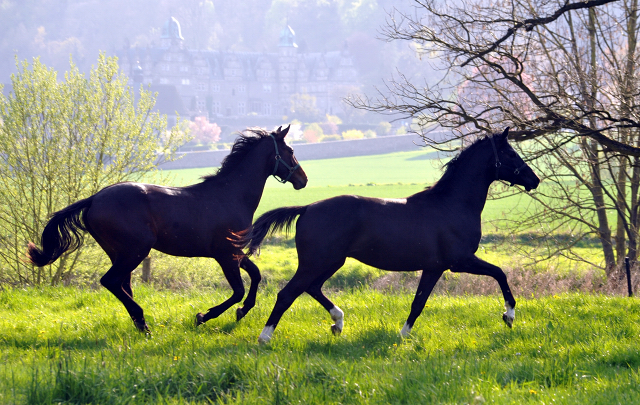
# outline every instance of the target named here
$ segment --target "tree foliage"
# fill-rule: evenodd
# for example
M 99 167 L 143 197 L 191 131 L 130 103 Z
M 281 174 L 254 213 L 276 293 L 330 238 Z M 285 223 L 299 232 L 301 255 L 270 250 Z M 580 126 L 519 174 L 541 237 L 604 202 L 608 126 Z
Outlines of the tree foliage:
M 206 144 L 218 142 L 220 140 L 221 128 L 215 123 L 210 123 L 206 117 L 200 116 L 199 117 L 195 117 L 194 121 L 189 123 L 190 134 L 193 136 L 193 140 L 199 143 Z
M 138 180 L 156 167 L 160 153 L 170 160 L 176 147 L 184 141 L 184 134 L 176 130 L 166 131 L 166 118 L 152 111 L 155 101 L 149 92 L 142 90 L 135 101 L 133 90 L 127 86 L 127 78 L 119 73 L 116 59 L 100 56 L 88 79 L 72 63 L 63 80 L 58 80 L 57 73 L 36 59 L 30 64 L 26 61 L 17 64 L 19 72 L 12 76 L 12 88 L 8 98 L 0 93 L 0 217 L 0 278 L 15 283 L 58 283 L 71 272 L 83 253 L 82 249 L 46 268 L 34 268 L 23 261 L 27 241 L 38 241 L 48 215 L 80 199 L 88 197 L 107 185 L 128 180 Z

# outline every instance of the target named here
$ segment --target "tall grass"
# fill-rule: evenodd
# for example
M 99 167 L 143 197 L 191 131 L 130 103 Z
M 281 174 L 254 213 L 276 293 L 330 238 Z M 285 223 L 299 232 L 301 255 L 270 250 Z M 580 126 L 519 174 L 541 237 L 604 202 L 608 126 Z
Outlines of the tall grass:
M 330 318 L 320 305 L 308 297 L 301 297 L 285 315 L 269 345 L 260 347 L 255 341 L 275 300 L 275 289 L 265 289 L 259 295 L 258 307 L 239 323 L 234 323 L 232 311 L 196 329 L 192 324 L 195 313 L 223 300 L 229 293 L 215 289 L 167 292 L 136 285 L 137 298 L 144 308 L 154 333 L 149 337 L 136 332 L 120 303 L 106 291 L 55 288 L 3 291 L 0 295 L 0 403 L 61 403 L 126 404 L 149 403 L 408 403 L 636 403 L 640 401 L 640 352 L 636 346 L 640 328 L 640 309 L 636 299 L 574 294 L 519 300 L 515 328 L 509 329 L 501 322 L 502 299 L 496 295 L 485 297 L 431 297 L 410 338 L 401 341 L 397 334 L 408 313 L 413 294 L 382 292 L 361 288 L 331 293 L 331 297 L 345 312 L 345 331 L 338 339 L 329 333 Z

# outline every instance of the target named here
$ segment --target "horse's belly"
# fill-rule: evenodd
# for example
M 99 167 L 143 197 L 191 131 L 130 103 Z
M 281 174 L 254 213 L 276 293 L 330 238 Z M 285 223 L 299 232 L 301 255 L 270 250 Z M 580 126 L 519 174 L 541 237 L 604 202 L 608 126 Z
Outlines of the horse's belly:
M 396 271 L 414 271 L 421 270 L 428 267 L 433 269 L 445 265 L 435 252 L 431 252 L 429 248 L 416 243 L 407 244 L 381 245 L 373 243 L 369 246 L 354 250 L 348 255 L 370 266 L 385 270 Z
M 457 240 L 447 240 L 447 238 L 410 238 L 405 234 L 389 238 L 371 239 L 355 246 L 348 255 L 370 266 L 385 270 L 396 271 L 413 271 L 426 269 L 435 270 L 447 270 L 459 259 L 473 254 L 477 248 L 467 241 Z

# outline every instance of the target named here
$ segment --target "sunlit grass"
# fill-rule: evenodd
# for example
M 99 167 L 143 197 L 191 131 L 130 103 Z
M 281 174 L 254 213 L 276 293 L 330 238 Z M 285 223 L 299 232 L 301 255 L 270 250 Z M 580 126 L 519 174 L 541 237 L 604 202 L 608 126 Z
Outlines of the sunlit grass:
M 194 314 L 226 299 L 229 291 L 212 289 L 177 292 L 157 291 L 137 284 L 134 289 L 154 332 L 150 337 L 137 333 L 119 302 L 105 290 L 94 291 L 62 288 L 7 290 L 0 293 L 0 403 L 206 403 L 210 401 L 237 403 L 630 403 L 640 402 L 640 352 L 636 346 L 640 328 L 640 307 L 636 299 L 572 294 L 518 301 L 515 328 L 509 329 L 501 322 L 502 297 L 431 297 L 409 339 L 401 340 L 397 334 L 408 313 L 413 295 L 361 289 L 329 293 L 331 299 L 345 311 L 345 333 L 336 339 L 329 331 L 330 317 L 318 303 L 303 295 L 284 316 L 270 345 L 260 347 L 255 341 L 275 301 L 275 289 L 261 290 L 257 307 L 237 324 L 231 311 L 197 329 L 193 325 Z

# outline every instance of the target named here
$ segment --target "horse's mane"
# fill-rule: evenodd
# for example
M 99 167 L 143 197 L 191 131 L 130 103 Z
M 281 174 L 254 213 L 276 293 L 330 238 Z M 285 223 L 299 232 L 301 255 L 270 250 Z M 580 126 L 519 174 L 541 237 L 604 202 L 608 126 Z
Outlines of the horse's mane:
M 223 176 L 236 168 L 254 146 L 256 144 L 262 139 L 271 135 L 271 133 L 263 129 L 257 128 L 250 128 L 238 133 L 239 136 L 235 140 L 230 153 L 223 160 L 219 169 L 213 174 L 207 175 L 202 177 L 203 181 L 211 180 L 221 175 Z
M 490 135 L 477 139 L 472 143 L 464 148 L 455 156 L 444 165 L 445 171 L 441 178 L 433 185 L 427 188 L 429 190 L 437 189 L 438 185 L 446 184 L 454 175 L 457 169 L 472 155 L 485 144 L 490 142 Z

